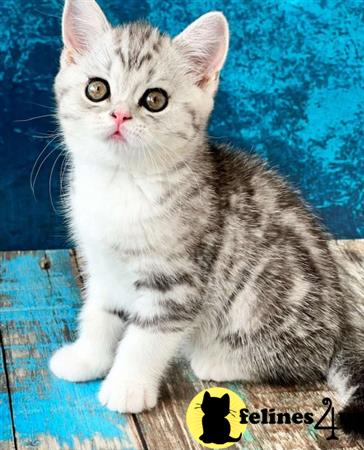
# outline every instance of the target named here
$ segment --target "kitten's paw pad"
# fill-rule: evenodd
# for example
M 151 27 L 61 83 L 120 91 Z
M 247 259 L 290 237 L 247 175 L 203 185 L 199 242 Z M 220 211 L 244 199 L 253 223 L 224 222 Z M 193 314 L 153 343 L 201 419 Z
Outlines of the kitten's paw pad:
M 64 346 L 53 354 L 49 362 L 49 366 L 54 375 L 62 379 L 73 382 L 82 382 L 104 377 L 112 365 L 112 358 L 105 358 L 105 355 L 91 354 L 76 342 L 76 343 Z
M 99 401 L 110 410 L 122 413 L 139 413 L 145 410 L 153 408 L 157 404 L 158 394 L 158 386 L 146 383 L 140 384 L 134 383 L 129 380 L 124 380 L 116 374 L 111 373 L 102 384 L 99 394 Z

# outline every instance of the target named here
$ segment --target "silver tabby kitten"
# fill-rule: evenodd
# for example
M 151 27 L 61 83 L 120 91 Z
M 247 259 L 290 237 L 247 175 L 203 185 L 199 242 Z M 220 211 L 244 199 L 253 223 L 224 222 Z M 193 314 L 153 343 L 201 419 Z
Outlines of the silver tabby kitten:
M 138 22 L 113 29 L 94 0 L 67 0 L 63 20 L 64 49 L 55 86 L 59 119 L 72 164 L 68 201 L 71 230 L 85 263 L 86 297 L 80 316 L 79 339 L 55 353 L 50 362 L 51 370 L 61 378 L 77 382 L 106 376 L 99 395 L 101 402 L 113 411 L 139 412 L 156 404 L 162 377 L 169 362 L 181 348 L 200 379 L 220 381 L 233 380 L 270 381 L 276 383 L 302 382 L 325 378 L 334 381 L 345 397 L 346 405 L 341 418 L 344 429 L 359 432 L 364 415 L 364 386 L 363 317 L 357 304 L 364 296 L 362 280 L 363 267 L 329 247 L 325 236 L 310 211 L 284 181 L 257 158 L 208 142 L 206 128 L 228 46 L 228 26 L 223 14 L 214 12 L 204 15 L 173 39 L 147 24 Z

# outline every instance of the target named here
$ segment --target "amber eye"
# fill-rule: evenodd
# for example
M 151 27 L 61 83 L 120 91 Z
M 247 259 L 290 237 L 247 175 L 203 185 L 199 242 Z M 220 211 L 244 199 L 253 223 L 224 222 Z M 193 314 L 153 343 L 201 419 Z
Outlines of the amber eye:
M 88 99 L 94 102 L 100 102 L 110 97 L 110 89 L 109 85 L 107 81 L 100 78 L 94 78 L 89 81 L 89 82 L 86 88 L 86 95 Z
M 163 89 L 159 88 L 152 88 L 154 89 L 149 89 L 144 93 L 139 102 L 139 105 L 144 107 L 148 110 L 152 112 L 159 112 L 166 108 L 168 104 L 168 95 Z

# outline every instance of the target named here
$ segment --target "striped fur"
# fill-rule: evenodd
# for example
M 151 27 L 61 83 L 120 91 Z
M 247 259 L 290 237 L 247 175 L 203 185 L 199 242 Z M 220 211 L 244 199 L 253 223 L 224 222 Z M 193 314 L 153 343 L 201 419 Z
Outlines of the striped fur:
M 346 412 L 363 412 L 363 315 L 354 326 L 354 305 L 364 293 L 357 276 L 354 289 L 349 288 L 349 273 L 357 273 L 364 267 L 328 245 L 328 238 L 309 209 L 286 182 L 257 157 L 208 141 L 206 129 L 227 47 L 227 28 L 225 19 L 218 13 L 206 14 L 174 40 L 142 22 L 111 29 L 100 16 L 93 25 L 85 22 L 77 35 L 71 36 L 73 14 L 85 14 L 77 6 L 77 0 L 69 0 L 65 15 L 65 48 L 56 86 L 60 122 L 72 163 L 72 176 L 66 201 L 71 231 L 85 262 L 86 302 L 81 313 L 79 340 L 53 355 L 50 368 L 60 377 L 76 381 L 107 375 L 100 393 L 100 400 L 112 410 L 137 412 L 155 405 L 161 379 L 170 360 L 182 348 L 198 378 L 218 381 L 245 380 L 287 383 L 326 378 L 330 372 L 332 381 L 343 379 L 349 394 Z M 107 138 L 111 128 L 110 111 L 121 104 L 128 107 L 133 119 L 124 125 L 125 141 L 116 143 Z M 169 106 L 157 115 L 137 105 L 145 89 L 162 88 L 169 94 Z M 88 77 L 107 78 L 112 94 L 108 101 L 91 105 L 85 97 L 84 88 Z M 343 427 L 350 431 L 350 417 L 343 415 Z

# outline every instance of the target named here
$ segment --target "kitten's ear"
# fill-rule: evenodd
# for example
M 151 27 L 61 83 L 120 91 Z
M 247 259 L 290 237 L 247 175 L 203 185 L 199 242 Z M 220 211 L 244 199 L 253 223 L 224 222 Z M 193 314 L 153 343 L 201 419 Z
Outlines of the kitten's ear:
M 62 28 L 63 40 L 67 58 L 72 62 L 72 54 L 77 53 L 81 53 L 86 50 L 96 42 L 101 35 L 110 29 L 110 25 L 98 4 L 93 0 L 66 0 L 63 13 Z
M 211 12 L 202 16 L 191 24 L 180 34 L 174 40 L 175 44 L 181 49 L 190 62 L 192 71 L 197 75 L 197 84 L 202 86 L 212 80 L 216 80 L 224 64 L 228 50 L 229 38 L 229 32 L 228 23 L 224 15 L 219 12 Z

